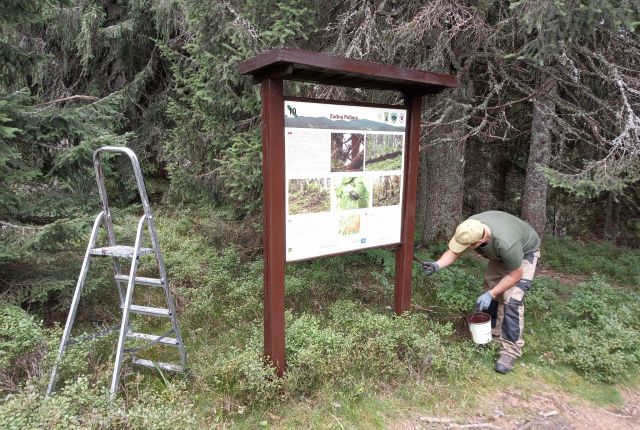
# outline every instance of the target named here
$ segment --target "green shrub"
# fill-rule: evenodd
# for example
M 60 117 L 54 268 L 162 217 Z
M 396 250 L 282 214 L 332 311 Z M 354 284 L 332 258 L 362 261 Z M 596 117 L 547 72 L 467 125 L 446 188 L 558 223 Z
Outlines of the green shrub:
M 482 278 L 469 273 L 460 267 L 450 266 L 431 277 L 436 284 L 436 298 L 439 304 L 454 313 L 459 313 L 466 314 L 473 310 L 477 297 L 482 294 L 483 286 L 483 282 Z
M 590 281 L 583 283 L 568 302 L 563 312 L 557 312 L 555 318 L 550 323 L 550 341 L 557 360 L 571 366 L 584 375 L 587 379 L 595 381 L 612 382 L 619 380 L 640 366 L 640 294 L 612 288 L 601 278 L 594 277 Z
M 287 325 L 286 342 L 286 349 L 288 364 L 286 379 L 286 387 L 288 392 L 292 394 L 310 394 L 322 387 L 323 381 L 327 383 L 347 377 L 349 379 L 348 371 L 355 363 L 353 338 L 344 335 L 344 333 L 336 332 L 317 316 L 307 314 L 303 314 L 298 317 L 290 317 Z
M 556 353 L 560 361 L 573 367 L 588 380 L 610 383 L 619 381 L 635 369 L 640 363 L 640 333 L 636 330 L 630 330 L 615 317 L 605 318 L 597 325 L 588 325 L 570 328 L 562 326 L 556 328 L 559 336 L 556 341 L 557 349 Z
M 0 368 L 5 369 L 12 365 L 17 358 L 31 352 L 43 342 L 43 330 L 40 321 L 36 321 L 35 317 L 18 307 L 9 305 L 5 305 L 0 308 Z
M 210 364 L 210 369 L 205 376 L 206 381 L 218 390 L 233 397 L 238 401 L 245 405 L 266 403 L 272 400 L 277 396 L 282 385 L 282 380 L 276 377 L 275 370 L 271 367 L 265 365 L 261 347 L 255 342 L 243 348 L 232 347 L 220 356 L 215 363 Z
M 37 376 L 41 373 L 40 363 L 46 351 L 45 336 L 41 321 L 37 321 L 34 316 L 30 315 L 19 307 L 8 305 L 0 306 L 0 391 L 15 391 L 24 379 L 30 375 Z
M 526 306 L 526 311 L 528 315 L 533 315 L 534 318 L 539 319 L 548 314 L 553 309 L 559 306 L 559 300 L 558 293 L 563 287 L 559 282 L 550 278 L 540 277 L 536 277 L 533 282 L 532 287 L 526 296 L 525 302 Z
M 591 242 L 585 245 L 569 240 L 550 237 L 545 240 L 541 261 L 543 265 L 551 267 L 556 270 L 568 273 L 605 275 L 609 280 L 632 286 L 640 285 L 640 251 L 611 245 Z
M 165 429 L 169 425 L 176 428 L 195 428 L 197 424 L 193 405 L 189 399 L 189 395 L 183 386 L 171 386 L 159 393 L 145 388 L 130 407 L 126 407 L 120 398 L 113 402 L 109 401 L 109 394 L 104 385 L 101 390 L 90 384 L 86 378 L 79 378 L 49 398 L 44 398 L 42 389 L 29 384 L 21 393 L 8 395 L 0 405 L 0 420 L 3 429 L 11 430 L 88 428 L 103 429 Z
M 444 325 L 433 322 L 422 314 L 407 314 L 401 317 L 373 312 L 352 301 L 340 301 L 330 306 L 326 315 L 315 315 L 308 313 L 294 315 L 287 311 L 286 349 L 287 369 L 283 379 L 276 378 L 271 368 L 264 366 L 262 355 L 262 334 L 257 330 L 253 330 L 244 347 L 232 347 L 222 354 L 209 359 L 202 378 L 217 389 L 245 405 L 259 404 L 271 401 L 283 393 L 287 396 L 313 395 L 326 388 L 342 390 L 355 396 L 362 391 L 354 387 L 376 386 L 385 383 L 395 383 L 420 376 L 433 377 L 456 378 L 464 374 L 463 370 L 468 364 L 471 351 L 470 344 L 454 342 L 452 325 Z
M 288 371 L 284 386 L 292 393 L 310 394 L 327 384 L 343 388 L 403 380 L 410 376 L 423 374 L 454 377 L 466 363 L 469 352 L 465 344 L 451 342 L 452 326 L 436 324 L 422 314 L 407 314 L 401 317 L 389 314 L 380 314 L 362 308 L 352 301 L 340 301 L 331 306 L 327 319 L 307 314 L 291 318 L 287 332 Z

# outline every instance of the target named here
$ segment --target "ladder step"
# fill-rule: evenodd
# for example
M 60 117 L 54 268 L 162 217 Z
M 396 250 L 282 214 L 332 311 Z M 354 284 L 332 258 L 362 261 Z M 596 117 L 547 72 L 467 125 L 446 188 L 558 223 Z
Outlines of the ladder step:
M 156 341 L 161 336 L 150 334 L 133 332 L 127 333 L 127 337 L 135 339 L 143 340 L 151 342 L 152 341 Z M 178 342 L 177 339 L 169 337 L 164 337 L 157 342 L 160 344 L 171 346 L 178 346 Z
M 163 285 L 162 279 L 155 278 L 141 277 L 135 276 L 135 284 L 138 285 L 155 286 L 162 287 Z M 120 282 L 128 282 L 130 278 L 129 275 L 114 275 L 115 279 Z
M 132 258 L 134 251 L 134 246 L 116 245 L 118 246 L 113 246 L 97 248 L 90 249 L 90 255 L 103 256 L 107 256 L 125 258 Z M 155 251 L 151 248 L 146 248 L 140 247 L 138 254 L 139 256 L 153 253 Z
M 142 366 L 154 369 L 157 367 L 164 370 L 175 372 L 181 372 L 184 370 L 183 367 L 177 364 L 170 363 L 156 362 L 149 360 L 137 358 L 133 360 L 133 364 Z
M 171 317 L 171 313 L 170 313 L 169 309 L 144 306 L 136 305 L 130 305 L 130 311 L 138 314 L 151 316 L 162 317 L 167 317 L 167 318 Z

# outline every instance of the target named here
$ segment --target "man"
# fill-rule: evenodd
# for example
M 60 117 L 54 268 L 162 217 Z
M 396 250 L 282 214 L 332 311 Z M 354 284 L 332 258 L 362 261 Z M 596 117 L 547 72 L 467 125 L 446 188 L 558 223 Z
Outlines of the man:
M 496 361 L 495 370 L 503 374 L 512 370 L 517 358 L 521 357 L 524 343 L 522 338 L 524 322 L 524 296 L 531 287 L 539 255 L 540 238 L 534 229 L 525 222 L 510 214 L 498 211 L 490 211 L 471 216 L 459 225 L 449 243 L 449 249 L 435 262 L 422 262 L 424 274 L 431 275 L 455 262 L 464 251 L 469 248 L 473 249 L 489 261 L 484 278 L 484 285 L 486 292 L 479 297 L 476 302 L 477 308 L 491 315 L 493 337 L 501 343 L 500 358 Z

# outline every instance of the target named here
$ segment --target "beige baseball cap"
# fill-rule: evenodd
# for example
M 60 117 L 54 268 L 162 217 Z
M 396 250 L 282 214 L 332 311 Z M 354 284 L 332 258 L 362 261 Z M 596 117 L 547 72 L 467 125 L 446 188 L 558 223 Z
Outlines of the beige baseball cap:
M 472 219 L 468 219 L 459 224 L 453 237 L 450 241 L 448 246 L 451 251 L 457 253 L 461 253 L 471 245 L 481 239 L 484 234 L 484 225 L 479 221 Z

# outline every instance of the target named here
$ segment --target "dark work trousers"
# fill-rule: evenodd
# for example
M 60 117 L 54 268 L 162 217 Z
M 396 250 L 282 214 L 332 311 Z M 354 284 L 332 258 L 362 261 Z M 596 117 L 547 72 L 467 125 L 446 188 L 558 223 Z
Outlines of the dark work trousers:
M 515 358 L 521 357 L 524 341 L 522 337 L 524 326 L 524 299 L 526 294 L 531 287 L 540 254 L 539 250 L 525 255 L 522 263 L 523 275 L 520 281 L 493 300 L 487 312 L 491 315 L 492 329 L 492 334 L 495 340 L 499 341 L 501 345 L 501 354 L 505 354 Z M 501 261 L 490 260 L 484 278 L 484 285 L 486 290 L 493 288 L 505 276 L 511 272 L 504 267 Z

